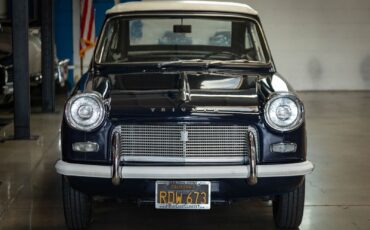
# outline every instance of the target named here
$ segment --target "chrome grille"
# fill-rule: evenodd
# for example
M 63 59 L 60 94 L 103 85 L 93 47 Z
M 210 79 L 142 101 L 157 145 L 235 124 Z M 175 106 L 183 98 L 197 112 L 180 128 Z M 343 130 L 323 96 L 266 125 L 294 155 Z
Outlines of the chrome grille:
M 121 134 L 121 153 L 124 161 L 149 162 L 204 162 L 221 162 L 244 163 L 248 154 L 248 142 L 247 133 L 250 128 L 249 126 L 231 125 L 186 124 L 125 124 L 120 126 Z

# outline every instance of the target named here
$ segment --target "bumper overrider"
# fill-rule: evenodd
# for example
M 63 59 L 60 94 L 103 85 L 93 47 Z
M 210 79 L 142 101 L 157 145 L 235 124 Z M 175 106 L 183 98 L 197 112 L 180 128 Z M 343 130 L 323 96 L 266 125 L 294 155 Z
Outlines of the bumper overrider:
M 205 179 L 247 179 L 250 185 L 254 185 L 258 183 L 258 178 L 294 177 L 307 175 L 313 171 L 314 166 L 310 161 L 306 161 L 297 163 L 275 164 L 257 164 L 257 147 L 254 132 L 248 132 L 248 136 L 250 145 L 250 151 L 248 164 L 243 165 L 223 166 L 209 166 L 205 165 L 201 166 L 134 166 L 123 166 L 119 163 L 121 162 L 120 137 L 119 133 L 113 133 L 112 166 L 87 164 L 71 163 L 60 160 L 55 165 L 57 172 L 62 175 L 69 176 L 92 178 L 100 178 L 111 179 L 113 185 L 119 185 L 122 179 L 171 179 L 175 180 L 184 179 L 188 180 Z

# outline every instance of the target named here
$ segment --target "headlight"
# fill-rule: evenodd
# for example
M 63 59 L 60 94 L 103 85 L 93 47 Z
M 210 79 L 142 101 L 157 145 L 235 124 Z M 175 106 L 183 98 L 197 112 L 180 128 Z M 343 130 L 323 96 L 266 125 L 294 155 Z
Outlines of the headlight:
M 304 116 L 304 109 L 303 105 L 299 99 L 295 95 L 287 93 L 280 93 L 282 94 L 277 94 L 270 98 L 268 102 L 265 106 L 264 114 L 267 124 L 272 128 L 278 131 L 284 132 L 287 131 L 291 131 L 297 128 L 302 124 Z
M 101 95 L 94 93 L 85 93 L 74 96 L 70 99 L 66 105 L 65 114 L 67 122 L 70 126 L 76 129 L 83 131 L 91 131 L 100 126 L 104 120 L 105 116 L 105 110 L 103 101 Z

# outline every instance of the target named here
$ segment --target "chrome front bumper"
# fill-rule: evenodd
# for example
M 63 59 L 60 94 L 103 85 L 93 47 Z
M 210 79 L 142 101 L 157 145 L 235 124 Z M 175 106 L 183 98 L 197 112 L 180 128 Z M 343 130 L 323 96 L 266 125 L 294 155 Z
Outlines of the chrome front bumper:
M 117 174 L 120 179 L 244 179 L 250 178 L 251 174 L 249 165 L 241 165 L 239 166 L 125 166 L 119 167 Z M 298 163 L 281 164 L 271 165 L 256 165 L 256 178 L 282 177 L 301 176 L 311 173 L 315 166 L 309 161 Z M 71 176 L 101 178 L 112 178 L 112 166 L 91 165 L 70 163 L 59 160 L 55 166 L 57 172 L 62 175 Z
M 211 179 L 246 179 L 250 185 L 254 185 L 258 183 L 258 178 L 275 177 L 283 177 L 302 176 L 311 173 L 314 168 L 313 164 L 309 161 L 297 163 L 282 164 L 258 165 L 257 160 L 258 151 L 256 141 L 256 135 L 253 131 L 248 131 L 249 155 L 248 164 L 231 166 L 143 166 L 121 166 L 121 158 L 122 158 L 119 132 L 114 131 L 112 138 L 112 166 L 93 165 L 70 163 L 59 160 L 55 166 L 58 173 L 67 176 L 89 177 L 102 178 L 111 178 L 113 185 L 119 185 L 122 179 Z

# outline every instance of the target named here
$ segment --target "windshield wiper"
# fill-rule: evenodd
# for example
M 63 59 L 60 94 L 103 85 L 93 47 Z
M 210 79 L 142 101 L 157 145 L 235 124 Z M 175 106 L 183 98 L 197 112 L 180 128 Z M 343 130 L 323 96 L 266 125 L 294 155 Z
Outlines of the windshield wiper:
M 166 66 L 177 64 L 197 63 L 203 63 L 207 66 L 212 65 L 234 64 L 252 63 L 259 64 L 264 64 L 259 61 L 254 61 L 246 59 L 225 60 L 213 60 L 195 59 L 190 59 L 186 60 L 177 60 L 164 62 L 158 63 L 158 67 L 160 68 Z
M 160 68 L 162 67 L 171 65 L 176 64 L 182 64 L 198 62 L 204 62 L 204 60 L 202 59 L 191 59 L 185 60 L 187 59 L 183 60 L 181 59 L 179 60 L 169 61 L 158 63 L 158 67 Z
M 224 55 L 222 56 L 226 55 L 232 58 L 241 58 L 241 56 L 235 53 L 228 51 L 218 51 L 214 52 L 211 52 L 205 55 L 204 58 L 204 59 L 208 59 L 213 56 L 220 56 Z
M 246 59 L 236 59 L 234 60 L 229 60 L 217 62 L 216 64 L 241 64 L 245 63 L 260 64 L 264 64 L 263 62 L 257 61 Z
M 260 63 L 260 61 L 256 61 L 247 59 L 234 59 L 236 60 L 232 60 L 224 61 L 227 63 Z

